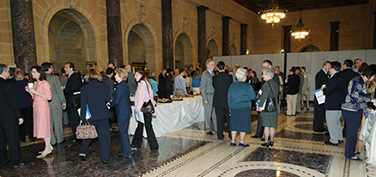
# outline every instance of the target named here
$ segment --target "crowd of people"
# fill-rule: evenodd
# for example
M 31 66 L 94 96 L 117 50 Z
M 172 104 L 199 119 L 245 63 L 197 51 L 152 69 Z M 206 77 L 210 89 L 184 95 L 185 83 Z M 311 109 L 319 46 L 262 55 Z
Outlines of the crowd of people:
M 224 133 L 227 125 L 228 135 L 231 140 L 230 147 L 249 147 L 244 141 L 246 133 L 251 131 L 251 110 L 257 111 L 257 129 L 255 135 L 251 138 L 259 138 L 264 141 L 260 146 L 269 148 L 273 147 L 278 115 L 286 108 L 286 116 L 293 116 L 305 109 L 309 111 L 310 76 L 305 67 L 293 66 L 287 76 L 281 71 L 279 65 L 273 68 L 271 60 L 266 60 L 262 62 L 261 82 L 253 69 L 236 65 L 231 68 L 222 61 L 217 63 L 212 59 L 207 59 L 206 64 L 206 70 L 202 72 L 200 68 L 192 70 L 178 69 L 174 70 L 163 68 L 156 82 L 155 74 L 148 70 L 138 70 L 133 73 L 131 65 L 117 66 L 110 62 L 107 69 L 101 73 L 93 68 L 89 68 L 86 75 L 82 72 L 75 73 L 75 64 L 67 61 L 60 77 L 53 75 L 54 71 L 52 64 L 47 62 L 31 68 L 31 75 L 22 72 L 20 68 L 16 68 L 12 72 L 5 64 L 0 64 L 0 131 L 0 143 L 1 165 L 11 163 L 16 167 L 24 165 L 19 154 L 20 142 L 25 142 L 28 136 L 30 143 L 36 139 L 43 139 L 45 146 L 36 158 L 42 158 L 52 153 L 54 144 L 60 144 L 64 142 L 63 123 L 64 112 L 66 112 L 74 136 L 77 127 L 81 122 L 87 122 L 96 127 L 100 146 L 101 160 L 105 165 L 110 160 L 111 138 L 110 133 L 113 123 L 117 122 L 121 141 L 121 151 L 118 155 L 125 158 L 132 158 L 132 150 L 139 150 L 142 144 L 143 130 L 145 126 L 149 146 L 152 151 L 157 151 L 159 146 L 153 130 L 152 118 L 155 113 L 156 99 L 167 99 L 171 97 L 182 97 L 192 94 L 201 94 L 204 111 L 204 120 L 206 135 L 216 135 L 219 140 L 224 140 Z M 356 155 L 355 149 L 358 131 L 364 109 L 376 102 L 374 98 L 376 65 L 368 65 L 357 58 L 357 60 L 344 60 L 342 72 L 341 63 L 325 61 L 322 68 L 315 76 L 315 90 L 321 89 L 326 97 L 325 103 L 320 103 L 314 98 L 314 122 L 313 130 L 319 132 L 329 131 L 330 139 L 324 144 L 336 146 L 343 141 L 343 137 L 347 137 L 345 153 L 346 158 L 354 160 L 360 160 Z M 134 103 L 136 117 L 143 117 L 143 121 L 138 121 L 138 126 L 130 143 L 128 129 L 131 113 L 131 102 Z M 86 160 L 91 139 L 84 139 L 78 153 L 79 158 Z M 340 119 L 343 114 L 345 121 L 345 126 L 343 131 Z M 240 143 L 236 143 L 237 132 L 240 132 Z M 10 159 L 7 154 L 7 143 L 10 151 Z M 73 136 L 73 143 L 78 140 Z M 328 129 L 324 128 L 326 120 Z M 77 104 L 77 94 L 80 99 Z

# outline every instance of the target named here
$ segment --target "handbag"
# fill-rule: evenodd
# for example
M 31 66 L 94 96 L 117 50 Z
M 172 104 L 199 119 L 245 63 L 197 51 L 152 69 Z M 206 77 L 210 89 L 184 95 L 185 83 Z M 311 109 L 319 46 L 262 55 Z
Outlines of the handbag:
M 147 83 L 146 84 L 147 88 L 149 97 L 151 99 L 147 102 L 144 102 L 143 107 L 142 105 L 141 111 L 146 114 L 153 114 L 155 111 L 154 107 L 151 100 L 153 98 L 151 97 L 150 96 L 149 87 Z
M 77 109 L 81 107 L 81 93 L 79 92 L 74 92 L 72 98 L 73 96 L 72 100 L 72 104 L 73 108 Z
M 266 101 L 265 105 L 264 112 L 273 112 L 277 111 L 277 106 L 275 104 L 275 100 L 272 88 L 271 87 L 269 81 L 268 84 L 272 93 L 273 98 L 272 96 L 272 98 L 267 98 Z
M 79 126 L 77 126 L 76 131 L 76 138 L 79 139 L 93 139 L 97 137 L 98 137 L 98 135 L 96 129 L 94 125 L 91 125 L 87 120 L 87 124 L 85 125 L 81 119 Z

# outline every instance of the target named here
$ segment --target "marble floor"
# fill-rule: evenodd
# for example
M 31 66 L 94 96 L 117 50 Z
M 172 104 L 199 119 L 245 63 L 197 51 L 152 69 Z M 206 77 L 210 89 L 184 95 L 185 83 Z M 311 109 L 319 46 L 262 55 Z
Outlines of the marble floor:
M 42 159 L 36 159 L 38 151 L 42 150 L 44 145 L 41 141 L 22 143 L 21 152 L 21 158 L 27 162 L 25 166 L 15 169 L 11 166 L 0 166 L 0 177 L 11 176 L 153 176 L 176 176 L 180 177 L 189 176 L 219 176 L 223 177 L 232 176 L 240 177 L 249 176 L 313 176 L 317 177 L 324 176 L 358 177 L 369 176 L 376 176 L 376 167 L 361 162 L 346 160 L 344 156 L 344 143 L 337 147 L 325 145 L 323 142 L 329 138 L 325 133 L 316 133 L 312 131 L 313 109 L 294 116 L 286 116 L 282 113 L 278 119 L 278 125 L 273 149 L 262 148 L 260 139 L 249 138 L 254 134 L 257 124 L 257 112 L 252 113 L 252 133 L 247 134 L 245 140 L 250 146 L 246 148 L 230 147 L 230 141 L 226 135 L 224 140 L 218 140 L 216 136 L 207 135 L 204 130 L 203 122 L 196 123 L 188 127 L 157 137 L 160 147 L 157 152 L 151 151 L 145 138 L 140 151 L 133 151 L 132 158 L 126 159 L 117 156 L 120 149 L 120 143 L 118 131 L 111 131 L 112 148 L 111 160 L 105 165 L 100 161 L 99 146 L 98 140 L 94 140 L 90 146 L 87 160 L 83 161 L 77 158 L 77 150 L 81 143 L 68 141 L 72 138 L 70 128 L 65 128 L 66 142 L 55 146 L 52 154 Z M 364 147 L 360 140 L 356 149 L 361 152 L 360 158 L 364 159 Z

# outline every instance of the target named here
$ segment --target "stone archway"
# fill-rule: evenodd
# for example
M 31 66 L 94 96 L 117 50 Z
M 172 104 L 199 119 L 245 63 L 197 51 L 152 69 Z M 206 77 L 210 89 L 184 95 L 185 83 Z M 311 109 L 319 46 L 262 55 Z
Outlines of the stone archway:
M 313 45 L 309 44 L 311 45 L 308 45 L 304 47 L 299 51 L 301 52 L 312 52 L 321 51 L 317 46 Z
M 186 33 L 182 33 L 176 38 L 175 42 L 174 55 L 175 67 L 182 68 L 186 68 L 190 67 L 193 63 L 192 45 L 191 41 L 189 37 Z
M 219 56 L 219 53 L 218 46 L 214 39 L 211 39 L 207 44 L 207 58 L 209 58 L 213 56 Z
M 154 71 L 156 67 L 155 64 L 155 47 L 154 38 L 150 30 L 143 24 L 135 24 L 137 25 L 133 26 L 128 35 L 128 42 L 127 40 L 128 46 L 128 50 L 127 48 L 128 54 L 128 58 L 129 64 L 138 63 L 147 63 L 147 68 L 152 69 L 150 70 Z
M 237 48 L 235 45 L 236 44 L 232 44 L 231 46 L 230 44 L 229 50 L 229 54 L 230 56 L 234 55 L 238 55 Z
M 73 62 L 76 66 L 76 70 L 81 70 L 86 71 L 87 67 L 86 65 L 88 61 L 95 62 L 97 61 L 96 54 L 95 35 L 93 29 L 87 18 L 79 12 L 73 9 L 65 9 L 57 12 L 52 18 L 49 24 L 48 29 L 48 33 L 50 60 L 53 64 L 54 62 L 55 71 L 60 71 L 59 69 L 64 66 L 67 61 Z

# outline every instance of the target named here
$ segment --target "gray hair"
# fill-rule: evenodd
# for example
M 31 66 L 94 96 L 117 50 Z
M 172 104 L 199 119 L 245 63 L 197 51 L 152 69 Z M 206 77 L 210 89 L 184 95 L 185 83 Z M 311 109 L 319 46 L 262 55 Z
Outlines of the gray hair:
M 7 71 L 7 65 L 3 64 L 0 64 L 0 74 L 4 73 L 3 72 L 3 71 Z
M 245 78 L 246 76 L 246 70 L 242 68 L 240 68 L 236 71 L 235 76 L 237 80 L 241 80 Z
M 262 69 L 262 73 L 263 73 L 270 76 L 272 78 L 273 78 L 275 73 L 274 73 L 273 69 L 269 68 L 264 68 Z

